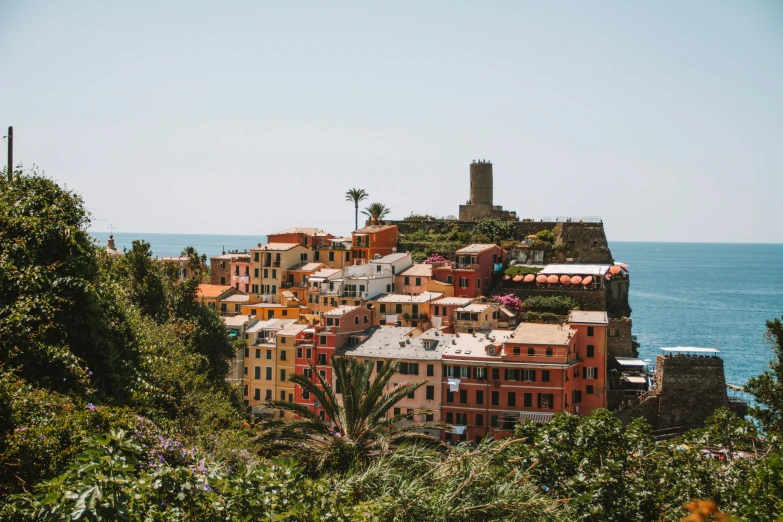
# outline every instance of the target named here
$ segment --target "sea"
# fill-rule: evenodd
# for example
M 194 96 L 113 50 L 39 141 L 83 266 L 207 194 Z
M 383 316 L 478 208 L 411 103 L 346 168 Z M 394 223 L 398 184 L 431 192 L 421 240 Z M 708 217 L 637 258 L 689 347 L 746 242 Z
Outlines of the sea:
M 783 316 L 783 244 L 742 244 L 609 242 L 614 259 L 627 264 L 630 275 L 630 305 L 632 309 L 633 331 L 640 344 L 640 358 L 654 362 L 662 347 L 680 346 L 717 348 L 724 360 L 727 383 L 742 385 L 751 377 L 765 371 L 773 354 L 769 341 L 765 339 L 765 321 Z M 154 256 L 178 256 L 185 247 L 190 246 L 209 257 L 231 250 L 244 251 L 266 241 L 266 236 L 243 236 L 176 234 L 138 234 L 117 232 L 114 236 L 118 249 L 129 248 L 133 240 L 142 239 L 150 243 Z M 98 244 L 106 244 L 109 233 L 93 232 Z

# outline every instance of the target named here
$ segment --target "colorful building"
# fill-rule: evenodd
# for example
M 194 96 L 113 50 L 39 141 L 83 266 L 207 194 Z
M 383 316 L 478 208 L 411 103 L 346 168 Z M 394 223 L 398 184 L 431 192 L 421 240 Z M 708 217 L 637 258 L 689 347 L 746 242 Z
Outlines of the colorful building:
M 352 255 L 354 264 L 362 264 L 367 263 L 377 257 L 381 257 L 391 254 L 396 250 L 398 238 L 398 229 L 396 225 L 368 225 L 357 230 L 352 233 Z
M 246 293 L 250 293 L 250 254 L 246 252 L 244 253 L 232 253 L 224 254 L 210 258 L 210 283 L 216 285 L 227 285 L 235 287 L 236 289 Z
M 289 326 L 294 324 L 295 320 L 283 319 L 275 319 L 266 321 L 259 321 L 245 331 L 246 346 L 243 359 L 243 371 L 244 383 L 243 390 L 244 402 L 251 413 L 261 416 L 273 416 L 276 411 L 265 407 L 264 403 L 277 397 L 277 387 L 281 384 L 285 385 L 287 381 L 287 373 L 283 374 L 279 372 L 278 365 L 277 334 Z M 280 368 L 290 368 L 287 352 L 284 363 Z
M 293 227 L 288 229 L 270 234 L 266 237 L 269 243 L 297 243 L 305 247 L 313 249 L 318 249 L 330 239 L 334 236 L 316 228 L 302 227 Z
M 469 297 L 473 298 L 488 294 L 507 261 L 507 252 L 495 244 L 473 244 L 455 252 L 455 261 L 433 263 L 433 278 L 455 286 L 455 295 L 461 297 Z
M 407 294 L 418 294 L 426 291 L 426 286 L 432 279 L 432 264 L 414 264 L 395 275 L 395 283 L 394 288 L 396 293 Z
M 577 354 L 582 361 L 579 370 L 583 387 L 579 388 L 580 400 L 575 403 L 578 414 L 583 415 L 590 414 L 594 409 L 606 407 L 607 402 L 606 391 L 608 359 L 608 320 L 607 313 L 602 311 L 574 311 L 569 314 L 568 322 L 575 331 Z
M 443 293 L 423 292 L 416 295 L 392 294 L 383 294 L 368 301 L 376 310 L 375 325 L 395 325 L 425 329 L 431 325 L 431 302 L 443 297 Z
M 205 305 L 213 309 L 218 309 L 218 302 L 224 301 L 228 297 L 237 293 L 236 288 L 230 286 L 214 285 L 203 283 L 198 285 L 197 294 L 197 299 Z M 225 314 L 226 310 L 221 308 L 221 312 Z
M 298 320 L 301 314 L 306 312 L 307 310 L 297 303 L 289 303 L 287 304 L 259 302 L 254 304 L 241 305 L 241 314 L 255 317 L 259 320 L 280 319 L 289 319 Z
M 468 305 L 472 302 L 472 298 L 460 297 L 444 297 L 431 302 L 431 306 L 433 322 L 433 327 L 440 328 L 445 332 L 452 333 L 453 329 L 456 310 Z
M 516 326 L 516 315 L 505 307 L 481 297 L 479 300 L 474 301 L 467 305 L 455 309 L 453 318 L 454 322 L 454 331 L 462 333 L 469 333 L 478 332 L 486 330 L 510 329 Z
M 309 261 L 312 253 L 311 249 L 303 246 L 298 243 L 267 243 L 251 250 L 252 257 L 251 262 L 251 294 L 263 296 L 264 301 L 273 302 L 279 300 L 278 291 L 283 288 L 284 276 L 285 271 Z
M 317 262 L 321 262 L 332 268 L 341 268 L 352 265 L 352 239 L 350 236 L 347 237 L 330 238 L 313 248 L 313 261 Z

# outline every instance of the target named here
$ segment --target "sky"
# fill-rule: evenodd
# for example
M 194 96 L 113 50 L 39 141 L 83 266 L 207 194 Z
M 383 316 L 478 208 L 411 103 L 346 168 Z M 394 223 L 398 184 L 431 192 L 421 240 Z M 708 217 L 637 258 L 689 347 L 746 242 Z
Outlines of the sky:
M 49 2 L 0 0 L 0 128 L 14 125 L 15 161 L 39 170 L 83 195 L 98 231 L 260 235 L 294 226 L 315 226 L 339 235 L 353 230 L 354 210 L 343 194 L 353 186 L 391 208 L 392 220 L 415 214 L 454 215 L 469 196 L 469 164 L 476 158 L 494 163 L 494 202 L 524 218 L 601 216 L 609 241 L 783 242 L 783 3 L 778 1 L 600 2 L 355 2 Z

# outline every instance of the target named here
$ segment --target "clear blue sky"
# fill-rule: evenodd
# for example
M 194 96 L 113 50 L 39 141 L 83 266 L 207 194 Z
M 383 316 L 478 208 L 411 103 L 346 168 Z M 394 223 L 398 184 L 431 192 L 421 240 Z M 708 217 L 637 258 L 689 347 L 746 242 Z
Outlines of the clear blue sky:
M 353 208 L 342 196 L 350 187 L 361 187 L 392 209 L 392 219 L 416 213 L 455 214 L 468 197 L 468 170 L 471 159 L 491 159 L 495 170 L 495 202 L 525 217 L 598 215 L 603 217 L 610 240 L 754 242 L 783 242 L 783 1 L 597 2 L 398 2 L 388 3 L 224 2 L 45 2 L 0 0 L 0 126 L 15 125 L 16 160 L 33 165 L 82 194 L 97 219 L 93 229 L 138 232 L 262 234 L 291 226 L 317 226 L 340 234 L 353 227 Z

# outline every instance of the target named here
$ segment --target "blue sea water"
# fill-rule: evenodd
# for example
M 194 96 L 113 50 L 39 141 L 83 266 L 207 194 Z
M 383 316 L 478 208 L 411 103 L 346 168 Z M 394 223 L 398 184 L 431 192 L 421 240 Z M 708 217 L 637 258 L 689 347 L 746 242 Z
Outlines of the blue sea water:
M 727 383 L 744 384 L 748 378 L 764 371 L 772 354 L 769 343 L 764 338 L 766 320 L 783 316 L 783 244 L 724 244 L 609 242 L 614 259 L 628 264 L 631 278 L 630 295 L 634 333 L 641 344 L 640 357 L 654 360 L 661 347 L 672 346 L 718 347 L 724 360 Z M 211 256 L 220 254 L 224 250 L 244 250 L 266 241 L 266 236 L 240 236 L 177 234 L 152 234 L 114 233 L 117 248 L 129 248 L 133 239 L 143 239 L 150 243 L 154 256 L 177 256 L 187 246 L 192 246 L 199 252 Z M 106 244 L 109 234 L 96 232 L 92 234 L 100 244 Z

